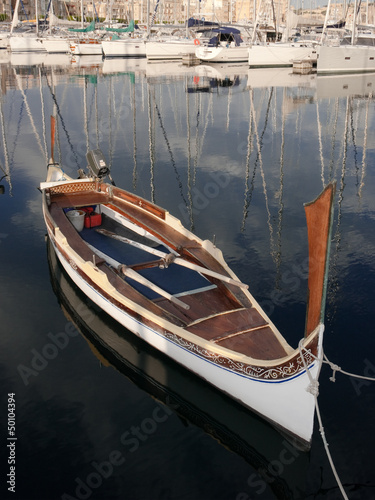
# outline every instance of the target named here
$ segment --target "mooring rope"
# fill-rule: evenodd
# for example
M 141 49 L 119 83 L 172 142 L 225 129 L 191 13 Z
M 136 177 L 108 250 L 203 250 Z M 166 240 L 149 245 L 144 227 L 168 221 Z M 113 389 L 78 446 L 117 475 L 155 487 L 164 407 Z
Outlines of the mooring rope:
M 340 480 L 333 462 L 332 457 L 328 448 L 329 446 L 326 438 L 318 403 L 319 383 L 317 379 L 314 379 L 307 366 L 307 364 L 302 351 L 304 350 L 310 354 L 319 364 L 318 375 L 323 363 L 328 364 L 332 370 L 332 375 L 329 381 L 336 382 L 336 372 L 338 372 L 351 377 L 362 379 L 370 381 L 375 381 L 374 377 L 363 376 L 351 373 L 344 370 L 339 366 L 330 361 L 323 351 L 321 357 L 319 358 L 308 351 L 302 344 L 304 339 L 301 339 L 298 346 L 302 361 L 310 382 L 306 390 L 314 396 L 317 416 L 319 423 L 319 429 L 323 442 L 327 456 L 331 466 L 331 468 L 344 499 L 349 500 Z M 320 337 L 322 334 L 324 329 L 324 325 L 320 324 Z
M 356 374 L 355 374 L 342 370 L 342 368 L 328 360 L 327 356 L 324 353 L 324 358 L 323 363 L 324 363 L 328 364 L 331 368 L 333 372 L 332 377 L 330 377 L 330 381 L 334 382 L 336 381 L 335 376 L 336 372 L 339 372 L 351 377 L 362 379 L 375 382 L 375 378 L 373 377 L 364 376 Z
M 328 442 L 326 438 L 323 424 L 318 404 L 319 384 L 318 380 L 314 379 L 307 366 L 307 364 L 302 352 L 303 350 L 307 351 L 305 347 L 302 345 L 303 339 L 301 339 L 299 343 L 299 349 L 302 361 L 307 374 L 309 378 L 310 383 L 306 390 L 311 393 L 314 397 L 315 401 L 316 411 L 319 423 L 319 429 L 323 442 L 324 446 L 331 468 L 341 492 L 344 499 L 348 500 L 347 496 L 337 472 L 331 455 L 329 450 L 329 446 Z M 322 348 L 320 359 L 313 355 L 313 357 L 319 362 L 318 377 L 323 361 L 323 350 Z M 324 329 L 324 325 L 322 323 L 320 326 L 319 338 L 323 333 Z

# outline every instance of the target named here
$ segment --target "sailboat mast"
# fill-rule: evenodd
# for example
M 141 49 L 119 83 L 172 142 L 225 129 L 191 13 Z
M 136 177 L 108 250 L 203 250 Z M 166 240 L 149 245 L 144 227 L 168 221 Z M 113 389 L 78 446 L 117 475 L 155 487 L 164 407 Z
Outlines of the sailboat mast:
M 36 33 L 37 37 L 39 33 L 39 28 L 38 17 L 39 13 L 38 15 L 38 0 L 35 0 L 35 10 L 36 26 Z
M 81 28 L 84 28 L 84 20 L 83 22 L 84 15 L 84 11 L 83 0 L 81 0 Z
M 19 21 L 18 14 L 18 12 L 20 0 L 16 0 L 16 4 L 14 8 L 13 16 L 12 21 L 10 32 L 11 35 L 14 29 L 17 25 Z
M 357 0 L 355 0 L 354 6 L 353 19 L 352 31 L 351 44 L 354 45 L 355 39 L 356 30 L 357 18 Z

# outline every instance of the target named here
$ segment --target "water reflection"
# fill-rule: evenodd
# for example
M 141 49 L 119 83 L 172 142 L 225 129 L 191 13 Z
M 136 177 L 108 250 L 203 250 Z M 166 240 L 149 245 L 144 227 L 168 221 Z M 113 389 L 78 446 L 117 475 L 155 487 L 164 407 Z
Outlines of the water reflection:
M 9 151 L 3 117 L 3 172 L 9 183 L 9 172 L 14 162 L 15 148 L 25 119 L 31 128 L 37 148 L 32 148 L 42 162 L 47 163 L 51 148 L 48 137 L 50 114 L 57 118 L 55 158 L 68 170 L 76 170 L 84 166 L 86 151 L 101 146 L 119 182 L 129 185 L 154 202 L 166 195 L 160 183 L 160 175 L 169 176 L 171 187 L 165 204 L 191 229 L 200 231 L 199 222 L 201 213 L 212 205 L 211 201 L 230 191 L 235 198 L 236 214 L 232 224 L 245 236 L 254 225 L 253 215 L 260 215 L 253 205 L 254 193 L 263 198 L 264 210 L 262 222 L 269 232 L 269 253 L 275 265 L 277 289 L 282 270 L 285 181 L 305 184 L 318 167 L 322 186 L 335 178 L 339 182 L 338 229 L 340 225 L 341 204 L 348 164 L 352 165 L 350 174 L 354 173 L 358 200 L 361 200 L 366 180 L 367 149 L 373 146 L 368 130 L 373 122 L 372 103 L 375 74 L 324 76 L 294 74 L 289 68 L 249 69 L 247 64 L 229 64 L 186 66 L 179 62 L 147 63 L 145 59 L 104 59 L 97 57 L 68 58 L 43 54 L 11 54 L 10 62 L 1 64 L 3 94 L 1 116 L 5 112 L 18 116 L 18 131 L 13 137 L 13 150 Z M 21 98 L 11 102 L 5 95 L 14 88 Z M 307 191 L 300 204 L 321 189 L 316 187 Z M 314 164 L 307 167 L 306 157 L 310 157 Z M 144 181 L 147 175 L 149 188 L 147 193 Z M 314 186 L 319 178 L 314 175 Z
M 165 207 L 202 238 L 214 238 L 232 269 L 250 289 L 292 345 L 299 341 L 305 320 L 307 245 L 303 203 L 312 200 L 327 181 L 337 180 L 337 189 L 329 285 L 325 347 L 328 358 L 354 373 L 362 373 L 367 366 L 374 366 L 373 307 L 371 291 L 374 287 L 374 175 L 371 168 L 374 158 L 374 75 L 343 75 L 339 77 L 292 74 L 289 69 L 249 70 L 246 65 L 184 66 L 180 63 L 148 63 L 144 60 L 106 60 L 86 58 L 74 59 L 26 56 L 14 57 L 2 51 L 0 55 L 1 87 L 0 114 L 0 188 L 3 218 L 0 230 L 0 248 L 4 255 L 0 284 L 3 299 L 2 320 L 6 332 L 2 363 L 19 383 L 13 359 L 16 355 L 19 363 L 28 363 L 31 349 L 40 344 L 41 324 L 46 331 L 58 331 L 49 282 L 43 281 L 44 251 L 44 229 L 37 186 L 45 177 L 46 160 L 51 156 L 50 115 L 57 117 L 54 156 L 72 177 L 85 163 L 86 150 L 100 146 L 112 167 L 114 182 Z M 235 408 L 231 410 L 242 420 L 235 429 L 227 419 L 227 404 L 210 394 L 205 408 L 205 399 L 193 381 L 189 381 L 198 401 L 186 401 L 183 390 L 168 385 L 174 377 L 184 384 L 186 376 L 177 369 L 171 379 L 168 363 L 143 349 L 137 354 L 137 341 L 115 327 L 107 334 L 114 343 L 110 348 L 89 332 L 91 342 L 139 384 L 153 392 L 162 400 L 180 394 L 178 401 L 187 419 L 204 427 L 252 464 L 247 473 L 235 472 L 231 481 L 251 498 L 265 479 L 270 493 L 268 464 L 279 459 L 281 440 L 265 429 L 258 430 L 265 443 L 259 442 L 250 430 L 262 424 Z M 373 386 L 361 386 L 360 396 L 348 381 L 331 384 L 326 373 L 322 373 L 319 398 L 335 462 L 345 486 L 355 484 L 361 498 L 371 498 L 372 463 L 371 410 L 374 406 Z M 54 393 L 57 403 L 65 398 L 66 353 L 59 358 L 61 372 L 46 369 L 21 392 L 26 404 L 43 405 Z M 337 488 L 316 432 L 307 473 L 311 495 L 322 499 L 329 489 L 334 496 Z M 274 497 L 297 487 L 305 465 L 296 460 L 280 475 L 276 474 Z M 198 499 L 209 474 L 205 468 L 190 496 Z M 79 470 L 69 469 L 69 478 L 88 474 L 83 458 Z M 83 380 L 77 398 L 81 405 L 90 383 Z M 123 349 L 127 341 L 126 351 L 119 361 L 114 353 L 119 342 Z M 73 368 L 81 369 L 80 354 L 69 359 Z M 154 376 L 144 378 L 147 365 L 158 367 Z M 228 453 L 225 465 L 236 467 L 237 463 Z M 135 373 L 123 360 L 134 359 Z M 213 459 L 202 450 L 202 464 Z M 93 458 L 101 461 L 104 455 L 97 451 Z M 20 411 L 20 422 L 31 419 Z M 169 437 L 172 444 L 178 439 L 177 432 Z M 112 432 L 116 435 L 123 431 L 120 424 Z M 92 372 L 88 362 L 87 377 L 91 381 Z M 63 446 L 58 438 L 50 446 Z M 223 421 L 220 412 L 215 405 L 223 406 Z M 60 416 L 67 407 L 58 405 Z M 84 427 L 73 437 L 79 440 Z M 52 497 L 53 484 L 45 497 Z M 21 302 L 24 319 L 18 315 Z M 51 474 L 51 483 L 61 476 Z M 117 398 L 110 403 L 117 409 Z

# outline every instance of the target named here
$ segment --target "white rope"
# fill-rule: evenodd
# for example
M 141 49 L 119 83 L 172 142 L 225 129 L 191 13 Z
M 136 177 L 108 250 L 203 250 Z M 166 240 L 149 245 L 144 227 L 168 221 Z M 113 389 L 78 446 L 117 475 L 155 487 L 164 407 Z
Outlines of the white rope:
M 330 377 L 331 382 L 335 382 L 335 376 L 336 372 L 339 372 L 345 375 L 352 377 L 371 381 L 375 382 L 375 378 L 366 376 L 359 375 L 344 371 L 341 367 L 335 364 L 328 360 L 327 356 L 324 353 L 324 358 L 323 362 L 329 365 L 333 371 L 332 377 Z
M 326 438 L 322 421 L 318 404 L 317 397 L 315 397 L 315 399 L 316 411 L 319 423 L 319 430 L 323 441 L 327 456 L 331 466 L 332 471 L 335 477 L 337 483 L 344 499 L 348 500 L 348 498 L 338 475 L 331 456 L 330 452 L 328 448 L 329 445 Z
M 348 498 L 343 487 L 340 479 L 338 475 L 329 450 L 329 445 L 325 436 L 324 427 L 322 421 L 318 404 L 319 384 L 318 380 L 314 379 L 307 366 L 302 350 L 309 352 L 302 344 L 304 339 L 301 339 L 299 343 L 299 349 L 303 364 L 310 381 L 310 383 L 306 390 L 311 393 L 314 397 L 315 401 L 316 411 L 319 423 L 319 429 L 323 442 L 325 449 L 331 468 L 341 492 L 344 499 L 348 500 Z M 323 350 L 321 349 L 322 355 L 321 353 L 320 359 L 313 355 L 314 358 L 319 362 L 319 366 L 318 373 L 319 374 L 321 366 L 323 362 Z M 323 333 L 324 325 L 320 325 L 320 335 Z
M 329 446 L 326 438 L 318 403 L 319 385 L 318 380 L 313 378 L 308 367 L 302 351 L 304 350 L 317 361 L 320 363 L 318 374 L 322 364 L 325 363 L 329 365 L 333 372 L 330 381 L 335 382 L 336 371 L 351 377 L 372 381 L 375 381 L 375 378 L 371 377 L 363 376 L 344 371 L 341 367 L 331 362 L 323 352 L 320 358 L 314 355 L 302 345 L 304 339 L 301 339 L 298 346 L 302 361 L 310 382 L 306 390 L 314 396 L 317 416 L 319 423 L 319 429 L 323 442 L 327 456 L 331 466 L 331 468 L 343 497 L 345 500 L 349 500 L 347 496 L 340 480 L 333 462 L 332 457 L 328 448 Z M 320 328 L 324 328 L 324 325 L 320 325 Z M 324 332 L 321 330 L 320 335 Z

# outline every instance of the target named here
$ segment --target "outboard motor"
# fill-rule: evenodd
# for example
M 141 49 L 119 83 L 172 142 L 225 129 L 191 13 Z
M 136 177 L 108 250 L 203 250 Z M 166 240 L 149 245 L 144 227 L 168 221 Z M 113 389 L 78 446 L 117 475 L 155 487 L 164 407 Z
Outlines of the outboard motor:
M 87 153 L 86 157 L 88 162 L 88 166 L 93 175 L 97 178 L 102 179 L 107 176 L 110 176 L 110 169 L 107 165 L 103 154 L 100 149 L 94 149 L 96 150 L 91 150 Z

